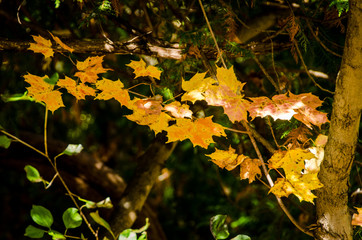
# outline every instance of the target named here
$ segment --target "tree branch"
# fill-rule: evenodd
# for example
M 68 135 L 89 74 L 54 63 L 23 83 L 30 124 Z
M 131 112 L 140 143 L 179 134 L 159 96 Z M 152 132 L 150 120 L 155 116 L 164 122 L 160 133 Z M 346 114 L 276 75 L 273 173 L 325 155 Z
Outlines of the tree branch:
M 64 41 L 68 46 L 74 49 L 73 53 L 79 53 L 91 55 L 116 54 L 146 55 L 160 58 L 180 60 L 185 56 L 185 47 L 181 46 L 178 44 L 171 44 L 159 41 L 159 44 L 153 44 L 140 37 L 137 37 L 125 42 L 118 42 L 116 41 L 111 44 L 102 39 L 82 40 L 78 40 Z M 31 41 L 23 41 L 0 38 L 0 51 L 25 51 L 29 48 Z M 255 55 L 261 55 L 269 53 L 272 51 L 270 44 L 262 43 L 251 43 L 253 44 L 241 45 L 241 48 L 248 50 L 252 50 Z M 208 59 L 216 59 L 218 54 L 212 46 L 204 46 L 201 50 L 203 51 Z M 274 51 L 282 51 L 290 48 L 292 43 L 286 42 L 277 42 L 273 44 Z M 223 50 L 229 58 L 234 58 L 242 56 L 242 53 L 233 53 L 224 49 Z M 59 46 L 53 48 L 58 52 L 62 52 L 66 53 L 67 51 Z
M 131 227 L 136 219 L 146 200 L 150 191 L 161 171 L 161 169 L 164 163 L 169 157 L 173 151 L 177 143 L 165 144 L 161 138 L 156 138 L 155 142 L 148 148 L 144 154 L 140 157 L 136 171 L 134 176 L 128 185 L 121 200 L 115 207 L 110 223 L 113 232 L 116 235 L 120 234 L 123 230 Z

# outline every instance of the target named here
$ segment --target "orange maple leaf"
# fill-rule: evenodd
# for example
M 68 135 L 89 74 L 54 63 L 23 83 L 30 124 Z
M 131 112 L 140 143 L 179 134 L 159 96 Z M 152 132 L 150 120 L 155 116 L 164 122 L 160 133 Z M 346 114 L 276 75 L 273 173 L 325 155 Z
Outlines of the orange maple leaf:
M 84 61 L 83 62 L 77 61 L 77 62 L 76 66 L 79 71 L 74 74 L 76 76 L 84 83 L 87 82 L 92 83 L 96 83 L 96 82 L 98 78 L 98 74 L 104 73 L 111 69 L 104 69 L 102 65 L 104 56 L 96 56 L 94 57 L 89 57 Z
M 91 96 L 95 96 L 96 94 L 96 90 L 82 83 L 77 84 L 76 81 L 66 76 L 65 75 L 65 79 L 59 79 L 57 83 L 58 86 L 67 89 L 68 92 L 77 98 L 77 100 L 85 99 L 85 96 L 89 95 Z
M 59 37 L 54 36 L 50 31 L 49 33 L 52 37 L 56 43 L 57 43 L 64 49 L 72 53 L 74 50 L 75 49 L 71 48 L 62 42 L 59 38 Z
M 116 99 L 121 105 L 125 105 L 127 108 L 129 105 L 131 100 L 128 92 L 125 88 L 124 90 L 124 85 L 120 80 L 114 81 L 107 79 L 103 78 L 103 79 L 96 82 L 96 88 L 102 91 L 103 92 L 99 93 L 95 99 L 106 100 L 108 100 L 112 98 Z
M 157 96 L 154 98 L 144 99 L 140 99 L 136 98 L 131 101 L 132 105 L 126 106 L 132 110 L 133 110 L 133 114 L 126 116 L 128 119 L 137 123 L 140 125 L 148 125 L 156 134 L 163 131 L 167 129 L 169 125 L 168 122 L 172 119 L 166 112 L 162 112 L 163 108 L 162 103 L 162 99 Z
M 210 143 L 214 143 L 212 136 L 226 136 L 226 135 L 222 126 L 212 121 L 212 116 L 209 117 L 197 119 L 198 120 L 192 121 L 191 119 L 181 118 L 177 118 L 175 124 L 167 128 L 168 136 L 168 142 L 178 141 L 182 141 L 186 139 L 190 139 L 194 146 L 200 146 L 206 149 Z
M 134 69 L 135 78 L 141 77 L 144 76 L 149 76 L 155 78 L 159 80 L 162 72 L 157 67 L 153 66 L 146 66 L 146 63 L 141 59 L 138 61 L 131 60 L 131 63 L 125 65 L 130 67 L 133 69 Z
M 255 159 L 247 158 L 243 160 L 240 165 L 240 178 L 243 179 L 249 179 L 249 183 L 251 183 L 256 180 L 255 179 L 256 175 L 262 176 L 260 175 L 262 175 L 260 167 L 261 165 L 261 163 L 259 159 Z
M 29 83 L 32 86 L 28 87 L 27 86 L 28 94 L 28 95 L 32 97 L 37 101 L 45 103 L 46 107 L 52 112 L 53 112 L 59 108 L 64 106 L 61 96 L 62 93 L 56 90 L 53 90 L 54 86 L 44 81 L 44 79 L 48 78 L 48 76 L 46 75 L 42 77 L 34 75 L 33 75 L 29 73 L 28 74 L 24 76 L 25 81 Z
M 27 49 L 34 51 L 34 53 L 39 53 L 43 54 L 45 58 L 52 57 L 54 53 L 52 48 L 52 44 L 51 41 L 44 38 L 39 35 L 40 36 L 36 36 L 32 35 L 33 39 L 34 39 L 35 43 L 30 43 L 30 47 Z

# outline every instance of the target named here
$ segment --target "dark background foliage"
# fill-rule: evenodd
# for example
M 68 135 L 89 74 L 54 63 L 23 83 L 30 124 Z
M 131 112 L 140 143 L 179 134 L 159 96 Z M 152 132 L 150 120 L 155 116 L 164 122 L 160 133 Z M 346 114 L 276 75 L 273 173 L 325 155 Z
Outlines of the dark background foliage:
M 158 61 L 158 65 L 164 72 L 158 87 L 153 90 L 167 98 L 181 93 L 181 78 L 190 78 L 194 73 L 207 71 L 203 58 L 190 54 L 189 47 L 196 47 L 206 54 L 214 45 L 197 1 L 150 0 L 106 1 L 36 0 L 18 1 L 0 1 L 0 38 L 13 40 L 32 41 L 31 35 L 41 35 L 48 38 L 48 30 L 59 36 L 66 42 L 88 39 L 126 41 L 135 37 L 141 46 L 146 46 L 148 42 L 165 46 L 170 43 L 181 43 L 184 48 L 185 58 L 181 60 L 154 58 L 147 61 Z M 284 84 L 281 92 L 291 91 L 296 94 L 310 92 L 325 100 L 321 110 L 330 113 L 332 101 L 331 95 L 316 87 L 304 71 L 300 61 L 296 62 L 289 35 L 286 30 L 275 36 L 292 9 L 300 29 L 295 38 L 302 52 L 305 63 L 310 69 L 328 74 L 327 78 L 315 78 L 321 86 L 332 91 L 341 59 L 325 50 L 319 41 L 323 41 L 333 51 L 341 55 L 344 41 L 345 11 L 338 17 L 339 8 L 330 5 L 330 1 L 260 1 L 252 0 L 224 1 L 210 0 L 203 3 L 219 43 L 225 54 L 228 66 L 233 65 L 239 80 L 246 83 L 245 90 L 246 97 L 263 96 L 272 97 L 277 92 L 252 58 L 248 43 L 275 45 L 275 49 L 257 56 L 270 75 Z M 147 201 L 156 215 L 168 239 L 212 239 L 209 226 L 209 219 L 216 214 L 227 214 L 231 235 L 245 234 L 254 239 L 312 239 L 296 229 L 279 208 L 273 196 L 268 194 L 268 188 L 259 181 L 250 185 L 246 180 L 240 181 L 237 170 L 230 172 L 219 169 L 203 155 L 213 151 L 193 147 L 189 140 L 179 143 L 162 172 L 166 179 L 157 182 Z M 77 102 L 72 96 L 64 94 L 63 100 L 66 106 L 50 116 L 48 130 L 48 138 L 68 143 L 81 143 L 90 155 L 116 171 L 127 181 L 132 177 L 136 164 L 135 159 L 143 152 L 154 138 L 154 133 L 147 128 L 128 121 L 124 116 L 130 112 L 114 100 L 102 101 L 89 99 Z M 16 160 L 8 156 L 5 149 L 0 151 L 1 166 L 0 171 L 1 216 L 0 239 L 22 239 L 26 226 L 31 224 L 30 209 L 33 204 L 44 206 L 51 210 L 61 230 L 61 213 L 72 204 L 57 181 L 46 191 L 41 184 L 32 184 L 27 181 L 23 169 L 26 164 L 32 164 L 29 151 L 25 149 L 18 152 Z M 56 54 L 51 62 L 30 51 L 11 51 L 5 50 L 0 52 L 0 93 L 4 96 L 16 93 L 24 93 L 27 86 L 22 77 L 27 72 L 41 76 L 57 73 L 62 77 L 74 74 L 75 68 L 67 56 Z M 18 136 L 25 136 L 30 143 L 38 136 L 43 134 L 44 109 L 41 105 L 26 101 L 8 102 L 0 101 L 0 124 L 8 131 Z M 104 66 L 114 69 L 103 76 L 115 80 L 119 79 L 128 87 L 141 82 L 150 82 L 148 78 L 133 79 L 132 70 L 125 66 L 132 59 L 139 59 L 139 56 L 106 54 Z M 267 14 L 275 14 L 280 18 L 268 29 L 242 44 L 235 42 L 235 37 L 243 28 L 244 22 L 253 28 L 253 23 Z M 309 225 L 314 221 L 313 205 L 300 202 L 292 195 L 286 202 L 287 207 L 300 224 Z M 243 154 L 255 156 L 249 139 L 241 135 L 228 133 L 231 144 L 222 139 L 217 139 L 217 147 L 225 149 L 230 144 Z M 201 101 L 191 106 L 194 112 L 202 110 L 208 115 L 215 115 L 215 119 L 226 126 L 232 126 L 220 108 L 208 107 Z M 301 124 L 293 121 L 272 121 L 279 144 L 283 144 L 282 135 Z M 271 132 L 265 121 L 257 119 L 252 122 L 262 135 L 273 143 Z M 360 165 L 356 164 L 351 180 L 352 191 L 361 185 L 359 171 Z M 99 201 L 108 196 L 106 192 L 94 185 L 95 194 L 81 197 Z M 53 174 L 45 164 L 40 164 L 39 172 L 50 180 Z M 73 61 L 86 59 L 87 54 L 70 54 Z M 140 86 L 133 90 L 150 96 L 149 88 Z M 72 176 L 77 176 L 73 169 L 64 169 Z M 262 149 L 265 160 L 271 154 Z M 356 205 L 359 199 L 355 196 L 351 201 Z M 312 129 L 312 136 L 318 134 L 318 129 Z M 213 65 L 216 56 L 207 60 Z M 308 21 L 312 25 L 313 33 L 308 27 Z M 317 31 L 319 40 L 313 36 Z M 357 163 L 361 156 L 357 153 Z

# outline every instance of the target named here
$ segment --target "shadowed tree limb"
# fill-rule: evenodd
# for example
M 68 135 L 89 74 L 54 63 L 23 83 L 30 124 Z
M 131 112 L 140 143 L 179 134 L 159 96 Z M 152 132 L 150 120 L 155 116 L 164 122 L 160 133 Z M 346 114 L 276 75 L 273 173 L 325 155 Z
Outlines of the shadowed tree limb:
M 168 144 L 164 143 L 163 137 L 156 137 L 156 139 L 139 159 L 138 166 L 132 179 L 128 184 L 126 189 L 122 198 L 116 206 L 111 218 L 110 223 L 112 230 L 116 235 L 120 234 L 123 230 L 132 227 L 132 226 L 144 204 L 150 192 L 160 173 L 164 163 L 169 157 L 173 151 L 177 143 L 176 142 Z

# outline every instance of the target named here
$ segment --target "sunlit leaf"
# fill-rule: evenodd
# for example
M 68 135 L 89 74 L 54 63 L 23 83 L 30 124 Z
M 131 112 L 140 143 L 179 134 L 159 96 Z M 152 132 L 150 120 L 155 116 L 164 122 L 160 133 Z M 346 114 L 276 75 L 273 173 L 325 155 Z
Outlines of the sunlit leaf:
M 98 74 L 101 74 L 106 72 L 111 69 L 102 68 L 104 67 L 102 65 L 104 56 L 97 56 L 93 57 L 89 57 L 85 60 L 83 62 L 79 61 L 78 60 L 76 66 L 79 71 L 73 75 L 79 77 L 80 81 L 84 83 L 88 82 L 89 83 L 96 83 L 98 78 Z
M 31 182 L 42 182 L 43 180 L 38 171 L 38 170 L 30 165 L 26 165 L 24 168 L 24 169 L 26 172 L 27 179 Z
M 4 135 L 0 135 L 0 147 L 5 148 L 5 149 L 9 148 L 12 140 L 6 136 Z
M 53 90 L 54 86 L 44 81 L 44 78 L 48 78 L 47 74 L 43 77 L 38 76 L 28 73 L 28 74 L 24 76 L 25 81 L 29 83 L 32 86 L 28 87 L 27 86 L 28 91 L 28 95 L 32 97 L 37 101 L 45 103 L 49 110 L 53 112 L 59 108 L 64 106 L 63 102 L 61 97 L 62 93 L 56 90 Z
M 108 222 L 101 217 L 99 215 L 98 211 L 94 212 L 91 212 L 90 215 L 94 221 L 105 228 L 110 232 L 114 239 L 115 237 Z
M 45 231 L 41 229 L 35 227 L 31 225 L 30 225 L 26 228 L 24 236 L 32 238 L 42 238 L 44 235 Z
M 63 214 L 62 218 L 64 224 L 67 229 L 71 228 L 75 228 L 79 227 L 82 223 L 82 218 L 80 214 L 78 213 L 78 209 L 76 208 L 68 208 Z
M 216 240 L 221 239 L 226 239 L 229 235 L 228 227 L 226 223 L 225 223 L 227 216 L 228 215 L 215 215 L 217 216 L 213 216 L 210 220 L 210 227 L 212 234 Z
M 50 32 L 49 33 L 52 37 L 56 43 L 57 43 L 64 49 L 72 53 L 74 50 L 75 49 L 71 48 L 62 42 L 59 38 L 55 36 Z
M 96 94 L 96 90 L 88 86 L 83 83 L 78 83 L 77 85 L 76 81 L 66 76 L 65 77 L 64 79 L 59 79 L 59 82 L 58 80 L 57 85 L 66 89 L 67 89 L 68 92 L 74 96 L 79 100 L 85 99 L 86 96 L 95 96 Z
M 102 80 L 97 81 L 96 85 L 97 89 L 101 90 L 102 92 L 98 94 L 96 98 L 94 99 L 104 100 L 108 100 L 112 98 L 116 99 L 121 105 L 126 105 L 124 106 L 128 107 L 131 100 L 128 92 L 125 88 L 124 90 L 124 85 L 120 80 L 114 81 L 107 79 L 103 78 Z
M 133 69 L 134 69 L 135 78 L 141 77 L 144 76 L 149 76 L 158 79 L 160 79 L 160 76 L 162 72 L 157 67 L 151 66 L 146 66 L 146 64 L 141 58 L 139 61 L 131 60 L 131 63 L 125 65 L 130 67 Z
M 77 154 L 79 154 L 83 149 L 83 148 L 82 144 L 68 144 L 67 148 L 62 152 L 66 155 L 67 155 L 71 156 Z
M 226 136 L 226 135 L 222 126 L 212 121 L 212 116 L 209 117 L 197 119 L 193 122 L 191 119 L 181 118 L 176 119 L 176 124 L 173 125 L 167 128 L 168 135 L 168 142 L 178 141 L 182 141 L 186 139 L 190 139 L 194 146 L 200 146 L 206 149 L 210 143 L 214 143 L 213 136 Z
M 50 228 L 53 223 L 53 217 L 50 211 L 42 206 L 34 205 L 33 206 L 30 213 L 31 217 L 35 223 L 39 224 L 41 226 L 45 227 Z
M 34 39 L 35 43 L 30 43 L 30 47 L 27 49 L 35 52 L 33 53 L 39 53 L 43 54 L 45 58 L 52 57 L 54 53 L 52 48 L 52 44 L 51 41 L 44 38 L 39 35 L 40 36 L 36 36 L 32 35 L 33 39 Z

